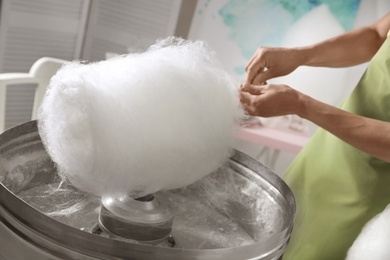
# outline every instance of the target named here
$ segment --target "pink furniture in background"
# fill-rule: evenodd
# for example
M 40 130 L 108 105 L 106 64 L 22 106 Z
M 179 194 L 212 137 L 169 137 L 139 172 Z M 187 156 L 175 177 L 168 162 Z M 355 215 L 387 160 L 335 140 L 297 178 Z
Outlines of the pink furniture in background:
M 307 143 L 311 136 L 310 132 L 307 129 L 300 131 L 287 128 L 288 129 L 280 129 L 272 128 L 258 124 L 251 124 L 244 126 L 242 126 L 237 137 L 241 140 L 268 147 L 281 151 L 297 154 L 305 145 Z
M 296 154 L 299 152 L 308 141 L 310 137 L 309 136 L 305 136 L 299 133 L 294 133 L 288 132 L 281 130 L 273 129 L 262 126 L 257 126 L 255 127 L 241 127 L 239 134 L 239 139 L 245 141 L 265 146 L 279 150 Z

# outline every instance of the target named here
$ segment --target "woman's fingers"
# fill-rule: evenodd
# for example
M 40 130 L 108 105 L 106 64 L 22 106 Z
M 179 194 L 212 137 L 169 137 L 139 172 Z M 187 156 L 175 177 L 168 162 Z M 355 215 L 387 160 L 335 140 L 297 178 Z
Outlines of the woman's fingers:
M 256 116 L 256 112 L 253 106 L 249 105 L 248 103 L 242 102 L 241 105 L 243 109 L 246 113 L 246 114 L 254 116 Z
M 256 85 L 247 83 L 243 83 L 245 84 L 242 84 L 241 90 L 245 92 L 248 92 L 253 95 L 259 95 L 263 93 L 263 89 L 266 87 L 263 85 Z
M 265 68 L 263 68 L 263 71 L 255 75 L 252 81 L 252 84 L 259 85 L 263 85 L 267 83 L 265 82 L 273 77 L 272 72 L 272 70 Z
M 256 112 L 257 110 L 255 105 L 256 101 L 257 95 L 254 95 L 249 92 L 243 91 L 241 91 L 240 94 L 240 100 L 242 108 L 250 115 L 257 115 Z
M 252 99 L 252 95 L 251 94 L 247 92 L 241 91 L 240 94 L 240 100 L 241 104 L 250 104 Z
M 252 84 L 257 84 L 254 81 L 254 79 L 259 75 L 261 75 L 265 72 L 263 71 L 267 71 L 267 68 L 264 66 L 259 66 L 259 64 L 255 64 L 255 65 L 247 70 L 247 74 L 246 77 L 245 82 Z

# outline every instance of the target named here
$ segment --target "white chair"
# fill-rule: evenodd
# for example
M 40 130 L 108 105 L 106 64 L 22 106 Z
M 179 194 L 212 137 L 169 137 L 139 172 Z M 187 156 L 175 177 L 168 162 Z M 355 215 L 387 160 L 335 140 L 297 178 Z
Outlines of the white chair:
M 36 87 L 33 105 L 32 110 L 32 120 L 36 119 L 38 109 L 41 102 L 43 98 L 50 79 L 62 65 L 68 61 L 60 59 L 48 57 L 44 57 L 39 59 L 34 63 L 30 69 L 29 73 L 0 73 L 0 133 L 4 131 L 5 123 L 6 95 L 7 86 L 26 84 Z

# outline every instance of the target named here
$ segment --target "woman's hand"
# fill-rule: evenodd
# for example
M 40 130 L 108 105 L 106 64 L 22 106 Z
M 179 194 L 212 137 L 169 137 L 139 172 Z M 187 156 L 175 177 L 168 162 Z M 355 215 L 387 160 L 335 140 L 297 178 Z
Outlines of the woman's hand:
M 254 116 L 269 117 L 286 115 L 291 114 L 299 114 L 302 109 L 302 105 L 301 102 L 303 94 L 286 85 L 277 84 L 255 85 L 247 83 L 240 86 L 240 101 L 245 111 L 249 114 Z
M 257 49 L 257 50 L 248 63 L 246 67 L 247 76 L 246 78 L 246 82 L 252 84 L 264 84 L 268 80 L 275 77 L 287 75 L 288 74 L 295 70 L 298 66 L 302 65 L 303 61 L 298 49 L 278 48 L 274 48 L 262 47 Z

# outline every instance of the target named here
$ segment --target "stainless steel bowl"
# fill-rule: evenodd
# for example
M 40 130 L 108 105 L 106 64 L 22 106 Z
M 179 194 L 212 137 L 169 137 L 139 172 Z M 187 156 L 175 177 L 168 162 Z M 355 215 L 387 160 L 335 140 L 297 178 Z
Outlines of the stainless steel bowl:
M 70 184 L 62 181 L 57 174 L 56 168 L 43 146 L 37 130 L 36 121 L 31 121 L 8 130 L 0 135 L 0 259 L 12 260 L 25 259 L 140 259 L 144 260 L 167 259 L 210 259 L 238 260 L 243 259 L 277 259 L 282 255 L 287 244 L 292 230 L 295 211 L 295 200 L 289 187 L 274 173 L 257 161 L 242 153 L 237 151 L 226 164 L 215 172 L 188 187 L 176 190 L 159 192 L 154 195 L 168 201 L 174 212 L 170 235 L 167 240 L 154 243 L 145 243 L 119 236 L 99 229 L 99 214 L 101 207 L 101 199 L 77 190 Z

